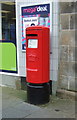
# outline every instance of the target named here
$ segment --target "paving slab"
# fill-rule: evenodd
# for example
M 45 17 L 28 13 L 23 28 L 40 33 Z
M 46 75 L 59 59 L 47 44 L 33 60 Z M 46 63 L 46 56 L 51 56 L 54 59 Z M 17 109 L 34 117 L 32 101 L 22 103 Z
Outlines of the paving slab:
M 40 110 L 38 109 L 42 109 L 40 107 L 30 104 L 29 104 L 25 102 L 26 100 L 27 99 L 23 99 L 24 98 L 26 97 L 20 97 L 23 95 L 26 96 L 26 92 L 23 91 L 23 92 L 8 88 L 3 88 L 2 95 L 2 118 L 23 118 L 33 113 L 34 112 Z M 21 100 L 20 98 L 21 98 L 22 98 Z
M 75 118 L 75 101 L 67 99 L 61 99 L 55 96 L 51 96 L 50 101 L 49 103 L 43 105 L 39 105 L 42 109 L 43 107 L 43 110 L 37 111 L 38 112 L 32 114 L 26 117 L 29 118 Z
M 7 109 L 10 107 L 16 106 L 17 105 L 23 103 L 21 99 L 16 98 L 12 98 L 12 100 L 10 97 L 9 99 L 5 100 L 7 99 L 4 100 L 3 98 L 2 103 L 2 110 Z
M 27 104 L 23 103 L 21 104 L 14 106 L 16 107 L 11 107 L 7 109 L 3 110 L 2 115 L 3 118 L 24 118 L 28 116 L 36 111 L 39 111 L 39 109 L 42 109 L 36 106 L 31 105 L 26 103 Z
M 50 110 L 50 111 L 47 109 L 42 109 L 44 110 L 40 110 L 36 112 L 31 114 L 32 115 L 30 115 L 25 118 L 75 118 L 75 116 L 71 116 L 67 113 L 65 113 L 61 111 Z
M 50 102 L 46 104 L 40 105 L 34 105 L 27 103 L 26 95 L 26 91 L 15 90 L 10 88 L 4 88 L 3 86 L 2 91 L 2 117 L 5 118 L 75 118 L 75 101 L 68 99 L 61 99 L 56 96 L 50 96 Z
M 75 114 L 75 101 L 73 100 L 65 99 L 61 99 L 57 97 L 55 98 L 54 96 L 53 99 L 51 95 L 51 99 L 50 102 L 46 107 L 45 105 L 45 109 L 52 110 L 50 109 L 61 111 L 65 113 L 67 113 L 71 115 Z

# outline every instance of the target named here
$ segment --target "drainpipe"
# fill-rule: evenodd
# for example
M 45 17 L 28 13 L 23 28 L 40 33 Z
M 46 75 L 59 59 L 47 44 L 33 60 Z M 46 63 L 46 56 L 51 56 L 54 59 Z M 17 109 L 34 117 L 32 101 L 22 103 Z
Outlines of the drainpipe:
M 52 30 L 53 38 L 55 38 L 55 39 L 57 43 L 55 46 L 55 49 L 57 49 L 58 58 L 56 58 L 56 61 L 59 67 L 59 0 L 53 0 L 53 15 L 54 15 L 53 19 L 53 23 L 52 27 L 53 31 Z M 58 66 L 56 70 L 57 74 L 56 72 L 57 78 L 57 79 L 52 81 L 52 94 L 55 95 L 56 95 L 57 88 L 58 78 Z

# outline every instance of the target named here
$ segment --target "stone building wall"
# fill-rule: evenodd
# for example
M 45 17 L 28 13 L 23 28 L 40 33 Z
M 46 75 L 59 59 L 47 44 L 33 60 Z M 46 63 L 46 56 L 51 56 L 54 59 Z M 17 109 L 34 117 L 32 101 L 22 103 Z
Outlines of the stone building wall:
M 77 86 L 77 69 L 76 71 L 77 66 L 76 62 L 77 62 L 76 56 L 77 44 L 77 2 L 60 2 L 59 6 L 60 4 L 60 33 L 59 50 L 60 54 L 58 55 L 60 55 L 59 68 L 59 75 L 58 86 L 59 88 L 68 90 L 77 91 L 76 84 Z

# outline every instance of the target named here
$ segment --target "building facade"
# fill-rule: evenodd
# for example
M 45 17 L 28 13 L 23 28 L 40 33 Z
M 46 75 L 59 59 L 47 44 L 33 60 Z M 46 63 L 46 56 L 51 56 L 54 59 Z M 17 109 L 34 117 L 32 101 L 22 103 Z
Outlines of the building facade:
M 32 16 L 29 15 L 25 17 L 24 18 L 21 11 L 22 7 L 26 7 L 25 8 L 39 5 L 40 6 L 49 4 L 50 6 L 49 10 L 50 10 L 49 16 L 47 19 L 47 15 L 41 15 L 40 20 L 41 21 L 39 25 L 47 26 L 49 24 L 50 30 L 50 79 L 52 83 L 52 93 L 55 94 L 58 89 L 62 89 L 76 91 L 76 85 L 75 87 L 76 79 L 76 62 L 75 55 L 76 41 L 75 37 L 76 33 L 76 8 L 77 5 L 76 2 L 62 2 L 56 1 L 46 0 L 43 2 L 40 0 L 26 0 L 28 1 L 22 0 L 15 0 L 17 1 L 11 0 L 10 3 L 5 1 L 0 2 L 0 8 L 2 11 L 0 14 L 0 23 L 1 25 L 0 32 L 2 36 L 0 36 L 1 41 L 0 43 L 8 42 L 8 41 L 13 43 L 13 47 L 14 47 L 12 52 L 12 54 L 10 49 L 10 58 L 8 55 L 9 53 L 7 53 L 6 61 L 6 62 L 4 61 L 5 65 L 5 66 L 0 68 L 2 68 L 2 70 L 0 73 L 0 81 L 2 78 L 2 81 L 0 83 L 2 85 L 4 85 L 18 89 L 25 89 L 26 84 L 25 79 L 26 81 L 26 59 L 25 57 L 26 53 L 25 46 L 23 50 L 23 47 L 25 38 L 24 37 L 22 41 L 22 31 L 23 33 L 22 27 L 24 28 L 22 24 L 22 23 L 25 25 L 27 24 L 21 20 L 25 20 L 24 19 L 32 17 Z M 38 16 L 34 14 L 34 17 L 36 17 L 39 19 L 39 17 L 37 17 Z M 12 6 L 10 8 L 10 10 L 8 10 L 8 6 Z M 3 14 L 3 11 L 7 11 L 7 12 Z M 14 57 L 14 59 L 13 63 L 11 61 L 13 59 Z M 13 48 L 10 45 L 10 47 L 9 49 Z M 5 16 L 6 14 L 6 18 L 1 16 Z M 2 58 L 4 59 L 4 57 L 2 54 Z M 12 64 L 9 65 L 9 63 L 11 62 Z M 9 61 L 7 58 L 7 57 L 9 57 Z M 6 66 L 6 63 L 8 64 L 8 66 Z M 45 24 L 42 23 L 46 22 L 45 23 Z M 13 11 L 15 10 L 16 12 Z M 37 24 L 39 23 L 34 23 Z M 6 48 L 7 50 L 7 45 Z M 6 19 L 7 17 L 7 21 Z

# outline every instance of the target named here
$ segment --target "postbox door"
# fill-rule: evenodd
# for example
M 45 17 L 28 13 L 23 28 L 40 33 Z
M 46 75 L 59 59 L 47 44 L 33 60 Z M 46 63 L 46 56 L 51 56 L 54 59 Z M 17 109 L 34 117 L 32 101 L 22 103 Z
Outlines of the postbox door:
M 26 32 L 27 36 L 27 42 L 26 57 L 27 59 L 26 62 L 27 67 L 26 65 L 27 71 L 27 82 L 34 83 L 42 83 L 42 30 L 34 30 L 34 32 L 32 31 L 28 31 Z

